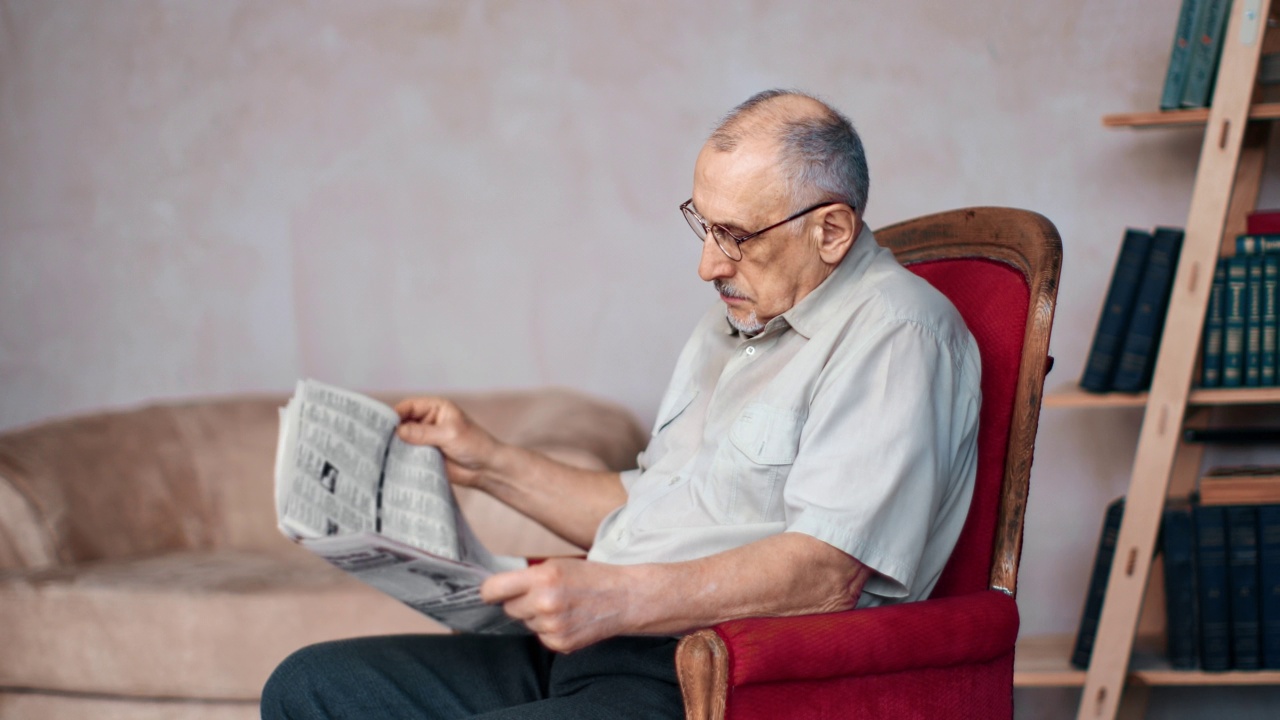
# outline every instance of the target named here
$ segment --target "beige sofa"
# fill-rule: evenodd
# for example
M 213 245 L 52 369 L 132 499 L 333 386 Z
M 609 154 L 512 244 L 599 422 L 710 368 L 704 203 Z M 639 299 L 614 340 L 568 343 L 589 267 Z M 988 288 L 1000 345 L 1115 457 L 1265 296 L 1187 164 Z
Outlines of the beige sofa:
M 257 694 L 273 667 L 293 649 L 322 640 L 368 634 L 442 631 L 438 625 L 334 570 L 282 538 L 276 530 L 271 485 L 277 409 L 285 397 L 239 398 L 160 405 L 56 421 L 0 435 L 0 718 L 257 718 Z M 584 466 L 617 469 L 631 467 L 647 436 L 623 409 L 564 390 L 461 396 L 458 403 L 498 436 Z M 482 540 L 496 552 L 510 554 L 562 554 L 575 549 L 483 494 L 461 492 L 459 500 Z

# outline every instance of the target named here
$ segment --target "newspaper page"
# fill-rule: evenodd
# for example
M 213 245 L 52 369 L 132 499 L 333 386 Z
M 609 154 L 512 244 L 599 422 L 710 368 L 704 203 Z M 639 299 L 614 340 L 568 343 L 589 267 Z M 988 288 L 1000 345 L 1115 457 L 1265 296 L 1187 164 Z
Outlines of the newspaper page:
M 303 541 L 307 547 L 337 567 L 354 575 L 364 582 L 451 628 L 468 632 L 491 633 L 529 633 L 523 624 L 506 615 L 501 606 L 486 604 L 480 597 L 480 585 L 491 573 L 488 569 L 467 563 L 451 562 L 382 536 L 362 533 L 357 535 L 341 535 Z
M 523 625 L 509 626 L 501 610 L 479 600 L 479 586 L 489 574 L 528 566 L 524 559 L 492 555 L 479 543 L 456 504 L 439 449 L 405 443 L 393 434 L 400 419 L 391 408 L 364 396 L 310 380 L 300 381 L 296 393 L 282 411 L 276 462 L 276 500 L 280 531 L 341 569 L 455 629 L 480 632 L 522 632 Z

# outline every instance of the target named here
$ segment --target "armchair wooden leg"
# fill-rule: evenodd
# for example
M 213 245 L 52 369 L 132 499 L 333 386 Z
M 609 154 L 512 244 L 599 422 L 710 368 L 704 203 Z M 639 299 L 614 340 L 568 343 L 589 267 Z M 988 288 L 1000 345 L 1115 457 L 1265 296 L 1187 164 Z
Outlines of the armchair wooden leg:
M 722 639 L 713 630 L 703 629 L 686 636 L 679 642 L 676 653 L 676 667 L 684 702 L 687 720 L 723 720 L 726 709 L 728 674 L 728 651 Z

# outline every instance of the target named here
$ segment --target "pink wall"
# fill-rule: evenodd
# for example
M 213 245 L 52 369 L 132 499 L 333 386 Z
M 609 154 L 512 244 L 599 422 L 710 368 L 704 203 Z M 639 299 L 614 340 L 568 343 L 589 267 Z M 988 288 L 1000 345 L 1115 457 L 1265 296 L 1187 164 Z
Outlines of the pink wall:
M 0 0 L 0 429 L 89 409 L 191 395 L 288 388 L 299 375 L 367 389 L 449 389 L 562 384 L 617 399 L 648 420 L 691 323 L 714 298 L 696 277 L 697 248 L 675 207 L 689 195 L 692 160 L 716 116 L 760 88 L 794 85 L 820 94 L 850 114 L 866 139 L 873 181 L 868 219 L 874 226 L 958 205 L 991 204 L 1035 208 L 1058 224 L 1066 248 L 1050 385 L 1063 385 L 1078 376 L 1124 225 L 1184 224 L 1199 140 L 1197 131 L 1106 131 L 1101 114 L 1156 106 L 1179 0 L 1112 2 L 704 2 L 351 2 Z M 1020 590 L 1028 632 L 1073 632 L 1103 504 L 1123 491 L 1139 417 L 1130 411 L 1046 412 L 1042 426 Z M 1020 693 L 1022 717 L 1069 717 L 1072 698 Z M 1196 702 L 1166 702 L 1156 695 L 1166 717 L 1200 717 Z

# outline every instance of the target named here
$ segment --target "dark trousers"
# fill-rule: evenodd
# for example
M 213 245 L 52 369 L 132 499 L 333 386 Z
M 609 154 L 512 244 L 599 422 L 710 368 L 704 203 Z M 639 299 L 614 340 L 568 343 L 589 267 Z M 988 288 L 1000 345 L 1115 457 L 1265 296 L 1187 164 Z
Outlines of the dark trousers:
M 291 655 L 274 672 L 264 688 L 261 707 L 263 720 L 313 720 L 346 718 L 404 720 L 459 718 L 681 718 L 683 707 L 674 667 L 675 638 L 617 637 L 566 655 L 549 652 L 532 636 L 454 635 L 406 635 L 352 639 L 312 645 Z

